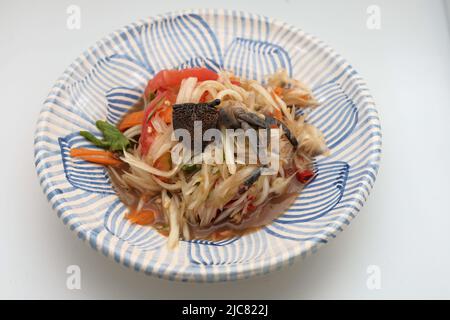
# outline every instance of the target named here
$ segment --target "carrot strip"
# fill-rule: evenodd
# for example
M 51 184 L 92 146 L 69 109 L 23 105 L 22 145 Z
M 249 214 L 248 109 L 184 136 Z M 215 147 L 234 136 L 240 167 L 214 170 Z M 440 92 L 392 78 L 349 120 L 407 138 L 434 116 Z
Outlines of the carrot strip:
M 157 159 L 154 164 L 154 167 L 162 171 L 170 171 L 171 169 L 172 163 L 171 158 L 171 154 L 170 152 L 166 152 Z M 171 180 L 169 179 L 170 178 L 157 176 L 158 178 L 164 182 L 168 182 Z
M 140 125 L 143 121 L 144 115 L 144 111 L 142 110 L 143 111 L 138 111 L 130 113 L 129 113 L 123 118 L 118 127 L 119 131 L 124 131 L 127 129 L 136 125 Z
M 151 224 L 155 221 L 155 217 L 156 213 L 152 210 L 148 209 L 144 209 L 140 211 L 134 209 L 132 210 L 131 210 L 129 214 L 127 214 L 125 218 L 129 220 L 132 224 L 133 223 L 141 225 L 147 225 Z
M 216 231 L 213 233 L 212 233 L 211 237 L 213 241 L 220 241 L 225 239 L 230 238 L 236 234 L 231 230 L 223 230 L 221 231 Z
M 112 152 L 100 150 L 83 148 L 72 148 L 70 152 L 71 157 L 77 157 L 89 162 L 105 165 L 120 165 L 122 162 L 118 159 L 115 158 Z
M 172 106 L 168 106 L 162 109 L 158 112 L 159 116 L 163 119 L 166 124 L 170 124 L 172 121 Z
M 275 107 L 273 114 L 274 118 L 276 118 L 278 120 L 282 120 L 282 113 L 280 109 L 276 108 Z
M 276 95 L 281 96 L 283 92 L 283 88 L 281 87 L 275 87 L 274 90 L 273 90 Z
M 272 92 L 271 90 L 271 95 L 275 103 L 277 104 L 278 108 L 274 108 L 273 117 L 279 120 L 282 120 L 282 113 L 280 109 L 280 105 L 275 97 L 278 96 L 275 91 L 274 89 Z M 279 88 L 278 86 L 277 88 Z
M 72 157 L 91 156 L 95 155 L 100 156 L 108 157 L 112 157 L 114 156 L 112 152 L 102 150 L 85 148 L 72 148 L 70 151 L 71 158 Z
M 273 116 L 276 119 L 281 121 L 282 119 L 282 113 L 280 109 L 276 108 L 275 107 L 273 112 L 269 112 L 269 115 Z M 277 126 L 278 125 L 274 125 L 273 127 L 272 125 L 272 128 L 276 128 Z
M 122 164 L 123 163 L 119 160 L 114 158 L 110 158 L 98 156 L 81 156 L 83 157 L 78 157 L 86 161 L 99 164 L 105 165 L 109 165 L 114 166 Z

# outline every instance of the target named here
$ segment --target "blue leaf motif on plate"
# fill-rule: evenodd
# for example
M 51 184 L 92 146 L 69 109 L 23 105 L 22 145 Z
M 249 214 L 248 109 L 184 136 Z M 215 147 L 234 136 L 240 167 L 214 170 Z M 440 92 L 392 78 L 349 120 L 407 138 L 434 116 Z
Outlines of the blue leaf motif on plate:
M 217 73 L 221 70 L 221 69 L 220 65 L 216 62 L 210 59 L 202 57 L 195 57 L 186 61 L 177 67 L 177 69 L 182 69 L 200 67 L 205 67 Z
M 196 57 L 203 57 L 210 60 L 222 67 L 223 59 L 219 43 L 213 31 L 203 18 L 196 14 L 184 14 L 174 17 L 168 17 L 156 20 L 151 24 L 144 27 L 142 31 L 143 45 L 149 51 L 148 55 L 152 57 L 151 63 L 153 70 L 158 70 L 176 67 Z
M 150 62 L 148 62 L 152 59 L 148 56 L 142 40 L 142 32 L 143 26 L 134 24 L 131 26 L 126 26 L 123 31 L 119 32 L 120 41 L 117 36 L 114 39 L 114 45 L 120 46 L 123 51 L 130 57 L 140 65 L 145 67 L 150 73 L 154 73 L 154 69 L 150 66 Z
M 303 189 L 300 195 L 289 209 L 265 228 L 266 232 L 272 235 L 280 238 L 301 241 L 310 240 L 318 235 L 317 233 L 322 231 L 322 227 L 317 225 L 317 229 L 310 226 L 305 230 L 303 223 L 310 222 L 320 218 L 328 213 L 338 204 L 342 197 L 345 189 L 349 171 L 349 165 L 342 161 L 334 161 L 332 162 L 322 162 L 315 165 L 315 170 L 317 174 L 316 178 Z
M 189 241 L 189 258 L 192 263 L 203 265 L 215 265 L 234 264 L 242 262 L 246 262 L 254 260 L 261 256 L 265 251 L 267 247 L 267 236 L 262 232 L 255 232 L 241 237 L 237 237 L 216 242 L 201 240 L 195 240 Z
M 313 90 L 313 94 L 320 103 L 320 108 L 315 109 L 310 112 L 307 118 L 308 122 L 314 125 L 321 130 L 325 137 L 326 142 L 329 149 L 333 149 L 348 137 L 354 129 L 358 121 L 358 110 L 353 101 L 346 94 L 338 83 L 328 83 L 318 87 Z
M 149 67 L 127 55 L 114 54 L 99 60 L 94 64 L 82 67 L 90 67 L 87 75 L 82 78 L 76 80 L 68 86 L 67 92 L 72 104 L 79 110 L 89 118 L 97 120 L 105 118 L 105 105 L 108 102 L 105 94 L 109 93 L 119 87 L 134 88 L 144 88 L 148 81 L 153 75 Z
M 235 38 L 226 50 L 224 60 L 224 65 L 225 69 L 230 71 L 239 76 L 249 79 L 254 79 L 263 82 L 265 75 L 272 74 L 282 68 L 288 71 L 289 76 L 292 76 L 292 71 L 291 60 L 287 52 L 281 46 L 268 42 L 242 38 Z
M 139 100 L 143 93 L 143 90 L 139 89 L 123 87 L 116 87 L 106 92 L 107 106 L 107 121 L 113 124 L 117 124 L 124 114 L 128 112 L 133 105 Z
M 124 217 L 128 210 L 126 206 L 118 199 L 116 199 L 107 210 L 104 219 L 104 226 L 109 232 L 131 245 L 145 251 L 157 249 L 167 242 L 167 238 L 158 233 L 156 230 L 149 226 L 143 226 L 131 223 Z
M 89 86 L 91 88 L 84 88 L 96 91 L 100 89 L 103 93 L 115 87 L 121 86 L 130 87 L 144 87 L 153 74 L 152 69 L 144 63 L 131 57 L 131 56 L 123 54 L 113 54 L 97 61 L 91 68 L 87 76 L 84 78 L 85 86 Z
M 107 171 L 103 166 L 90 163 L 78 158 L 72 158 L 70 155 L 70 149 L 84 147 L 94 148 L 92 144 L 89 142 L 77 132 L 58 139 L 61 150 L 62 161 L 66 177 L 70 184 L 75 187 L 89 192 L 107 194 L 115 194 L 110 181 Z

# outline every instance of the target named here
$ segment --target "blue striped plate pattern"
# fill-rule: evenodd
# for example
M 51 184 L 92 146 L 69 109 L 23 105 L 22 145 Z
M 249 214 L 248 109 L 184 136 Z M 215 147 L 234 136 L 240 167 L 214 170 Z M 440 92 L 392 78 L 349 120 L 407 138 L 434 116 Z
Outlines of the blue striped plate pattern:
M 348 62 L 321 41 L 290 25 L 261 16 L 234 11 L 205 9 L 172 13 L 133 23 L 113 33 L 92 46 L 70 65 L 51 90 L 40 114 L 35 135 L 35 164 L 40 183 L 50 203 L 64 223 L 95 250 L 134 270 L 172 280 L 208 282 L 239 279 L 265 273 L 291 263 L 297 258 L 315 252 L 319 246 L 326 243 L 354 218 L 363 205 L 375 181 L 381 153 L 381 135 L 378 114 L 373 100 L 364 81 Z M 303 192 L 291 207 L 270 225 L 257 232 L 220 242 L 196 241 L 182 241 L 176 250 L 167 250 L 165 239 L 151 228 L 133 225 L 124 219 L 126 209 L 112 190 L 108 175 L 104 168 L 71 158 L 69 148 L 89 145 L 77 132 L 81 130 L 95 131 L 95 121 L 102 118 L 114 123 L 138 100 L 147 82 L 155 73 L 164 68 L 183 68 L 204 65 L 213 70 L 228 69 L 242 77 L 265 81 L 265 76 L 281 68 L 286 68 L 290 75 L 308 84 L 322 105 L 309 114 L 308 121 L 321 129 L 331 150 L 330 156 L 316 158 L 314 163 L 317 177 Z

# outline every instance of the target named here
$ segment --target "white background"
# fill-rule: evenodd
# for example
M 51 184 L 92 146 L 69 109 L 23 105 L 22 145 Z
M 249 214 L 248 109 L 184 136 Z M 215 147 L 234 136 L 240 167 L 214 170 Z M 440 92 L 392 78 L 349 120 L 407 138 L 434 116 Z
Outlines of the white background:
M 450 47 L 448 23 L 443 1 L 298 1 L 294 0 L 276 1 L 213 0 L 203 1 L 146 0 L 142 1 L 8 1 L 1 1 L 0 8 L 0 123 L 2 150 L 0 154 L 1 173 L 0 271 L 0 298 L 217 298 L 222 299 L 237 298 L 450 298 L 450 144 L 449 139 L 450 117 Z M 95 252 L 75 237 L 55 215 L 42 192 L 35 173 L 33 159 L 33 136 L 37 117 L 47 93 L 64 70 L 81 52 L 101 38 L 118 28 L 140 18 L 179 9 L 202 7 L 225 7 L 267 15 L 297 26 L 327 42 L 351 62 L 366 80 L 377 103 L 381 118 L 383 137 L 382 162 L 377 181 L 368 201 L 356 220 L 318 253 L 289 267 L 265 276 L 237 282 L 213 284 L 176 283 L 149 277 L 124 268 Z M 80 265 L 82 273 L 81 291 L 66 289 L 66 268 L 71 264 Z M 81 7 L 81 30 L 66 29 L 66 9 L 71 3 Z M 367 7 L 372 4 L 380 5 L 381 13 L 381 30 L 370 30 L 366 28 Z M 378 265 L 381 271 L 381 290 L 369 290 L 366 285 L 369 265 Z

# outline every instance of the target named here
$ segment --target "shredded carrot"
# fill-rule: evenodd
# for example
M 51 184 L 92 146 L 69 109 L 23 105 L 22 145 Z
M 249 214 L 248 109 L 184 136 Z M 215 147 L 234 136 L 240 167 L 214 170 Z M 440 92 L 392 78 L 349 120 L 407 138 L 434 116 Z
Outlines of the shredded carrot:
M 278 107 L 279 108 L 274 108 L 274 110 L 272 114 L 274 118 L 276 118 L 278 120 L 282 120 L 282 113 L 280 109 L 281 108 L 276 96 L 278 96 L 275 91 L 278 88 L 282 89 L 280 87 L 276 87 L 276 89 L 270 92 L 272 97 L 274 101 Z
M 152 210 L 148 209 L 145 209 L 138 211 L 134 209 L 130 211 L 130 212 L 125 218 L 129 220 L 132 224 L 133 223 L 141 225 L 149 225 L 153 223 L 155 221 L 155 217 L 156 213 Z
M 169 230 L 165 229 L 161 229 L 163 230 L 156 230 L 162 235 L 168 237 L 169 235 Z
M 268 113 L 276 119 L 281 121 L 282 119 L 282 113 L 280 109 L 276 108 L 275 107 L 273 112 L 270 112 Z M 274 126 L 271 127 L 273 128 L 278 127 L 276 126 L 278 125 L 274 125 Z
M 112 152 L 94 149 L 80 148 L 71 148 L 70 153 L 71 157 L 77 157 L 89 162 L 105 165 L 113 165 L 111 166 L 119 165 L 123 162 L 116 158 Z
M 234 231 L 232 230 L 223 230 L 221 231 L 215 231 L 211 236 L 213 241 L 218 241 L 223 240 L 229 238 L 230 238 L 235 235 Z
M 276 118 L 278 120 L 282 120 L 282 113 L 280 109 L 276 108 L 274 110 L 273 116 L 274 114 L 274 118 Z
M 283 88 L 281 87 L 277 87 L 279 86 L 275 87 L 273 91 L 277 96 L 281 96 L 283 92 Z
M 108 151 L 101 150 L 97 149 L 79 148 L 73 148 L 70 150 L 70 154 L 72 157 L 91 156 L 95 155 L 102 156 L 112 157 L 114 156 L 112 152 Z
M 170 124 L 172 121 L 172 106 L 168 106 L 158 112 L 159 116 L 163 119 L 166 124 Z
M 171 155 L 171 153 L 170 152 L 166 152 L 157 159 L 154 164 L 154 167 L 162 171 L 170 171 L 172 166 Z M 164 182 L 169 182 L 170 180 L 169 178 L 165 177 L 157 176 L 158 178 L 159 179 Z
M 86 161 L 99 164 L 106 165 L 116 166 L 121 164 L 123 163 L 119 160 L 114 158 L 110 158 L 98 156 L 84 156 L 80 158 Z
M 118 127 L 120 131 L 124 131 L 129 128 L 142 123 L 143 121 L 144 115 L 144 111 L 142 110 L 143 111 L 138 111 L 130 113 L 129 113 L 123 118 Z

